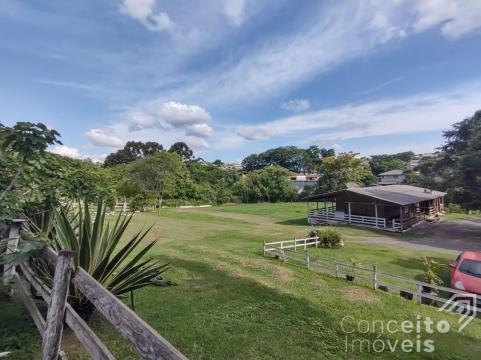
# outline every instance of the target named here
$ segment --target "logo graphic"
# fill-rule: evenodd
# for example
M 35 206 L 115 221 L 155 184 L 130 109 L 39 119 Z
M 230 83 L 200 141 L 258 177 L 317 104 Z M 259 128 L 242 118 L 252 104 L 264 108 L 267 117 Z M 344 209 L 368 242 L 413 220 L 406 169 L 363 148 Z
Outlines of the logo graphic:
M 476 294 L 466 293 L 456 293 L 447 301 L 444 304 L 438 311 L 443 312 L 454 312 L 459 314 L 458 324 L 459 324 L 458 332 L 460 332 L 470 324 L 477 315 L 477 298 Z

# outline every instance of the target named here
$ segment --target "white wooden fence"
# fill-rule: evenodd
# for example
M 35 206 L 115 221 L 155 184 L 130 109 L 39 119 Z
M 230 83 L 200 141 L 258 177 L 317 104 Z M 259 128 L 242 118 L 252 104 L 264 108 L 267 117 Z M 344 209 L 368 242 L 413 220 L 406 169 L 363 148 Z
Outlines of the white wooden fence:
M 466 298 L 476 300 L 477 307 L 481 309 L 481 296 L 468 292 L 431 284 L 401 276 L 390 274 L 380 271 L 376 265 L 371 268 L 364 267 L 356 264 L 347 264 L 336 260 L 310 254 L 308 250 L 311 247 L 318 247 L 320 243 L 318 236 L 299 239 L 264 243 L 263 250 L 264 255 L 274 257 L 286 262 L 305 267 L 311 270 L 331 274 L 339 278 L 344 277 L 348 280 L 365 285 L 367 285 L 375 289 L 388 292 L 391 290 L 399 291 L 399 295 L 410 300 L 415 299 L 418 304 L 442 305 L 448 302 L 454 305 L 447 308 L 453 311 L 466 306 L 466 304 L 451 300 L 452 296 L 456 294 L 460 298 Z
M 364 225 L 373 227 L 386 228 L 386 220 L 385 218 L 356 215 L 346 213 L 330 211 L 326 211 L 322 209 L 317 210 L 315 209 L 309 210 L 308 217 L 308 224 L 316 224 L 320 222 L 335 221 L 339 221 Z

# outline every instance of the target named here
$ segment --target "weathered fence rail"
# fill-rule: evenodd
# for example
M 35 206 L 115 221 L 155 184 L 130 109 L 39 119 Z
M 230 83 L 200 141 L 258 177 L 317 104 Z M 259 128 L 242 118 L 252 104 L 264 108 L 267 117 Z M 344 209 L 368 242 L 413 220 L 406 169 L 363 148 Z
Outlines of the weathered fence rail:
M 460 308 L 467 307 L 466 303 L 453 300 L 452 296 L 457 295 L 457 299 L 462 300 L 463 298 L 472 299 L 479 309 L 481 306 L 481 296 L 468 292 L 431 284 L 401 276 L 387 273 L 379 271 L 377 265 L 370 268 L 364 267 L 354 264 L 348 264 L 332 259 L 310 254 L 308 249 L 312 247 L 318 247 L 320 243 L 318 236 L 308 238 L 271 242 L 264 242 L 263 247 L 263 251 L 264 255 L 274 257 L 286 262 L 305 267 L 311 270 L 331 274 L 339 278 L 344 277 L 348 280 L 370 286 L 377 290 L 382 290 L 387 292 L 391 290 L 399 291 L 401 296 L 410 300 L 416 300 L 418 304 L 443 305 L 448 302 L 456 306 L 448 307 L 449 310 L 456 311 Z M 481 315 L 478 311 L 478 316 Z
M 22 299 L 43 339 L 42 346 L 42 360 L 58 359 L 64 355 L 60 349 L 64 323 L 71 329 L 92 359 L 105 360 L 116 359 L 95 333 L 67 302 L 67 298 L 69 286 L 74 286 L 87 297 L 97 310 L 135 349 L 143 359 L 167 359 L 178 360 L 187 358 L 138 316 L 125 304 L 112 294 L 80 267 L 75 268 L 73 264 L 73 253 L 66 251 L 61 251 L 57 254 L 52 248 L 44 247 L 39 256 L 55 269 L 52 289 L 47 285 L 26 262 L 16 267 L 6 268 L 4 274 L 4 282 L 14 283 L 16 291 Z M 47 317 L 44 319 L 28 289 L 30 286 L 48 305 Z M 16 237 L 17 243 L 20 237 L 19 232 L 19 223 L 13 222 L 9 238 Z M 10 251 L 16 251 L 11 246 Z

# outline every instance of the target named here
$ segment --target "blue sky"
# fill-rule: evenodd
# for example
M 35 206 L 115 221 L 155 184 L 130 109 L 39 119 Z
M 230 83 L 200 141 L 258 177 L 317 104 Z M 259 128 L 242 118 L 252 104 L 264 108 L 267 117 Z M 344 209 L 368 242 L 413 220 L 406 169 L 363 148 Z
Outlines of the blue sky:
M 127 140 L 158 141 L 167 147 L 176 141 L 185 141 L 194 148 L 196 154 L 208 160 L 239 161 L 248 154 L 283 145 L 335 147 L 339 151 L 355 151 L 365 155 L 403 151 L 430 152 L 442 144 L 442 131 L 481 108 L 481 0 L 318 1 L 248 0 L 171 1 L 165 0 L 39 1 L 1 0 L 0 5 L 0 121 L 8 125 L 18 121 L 43 122 L 61 132 L 64 145 L 50 150 L 73 157 L 99 159 L 121 147 Z

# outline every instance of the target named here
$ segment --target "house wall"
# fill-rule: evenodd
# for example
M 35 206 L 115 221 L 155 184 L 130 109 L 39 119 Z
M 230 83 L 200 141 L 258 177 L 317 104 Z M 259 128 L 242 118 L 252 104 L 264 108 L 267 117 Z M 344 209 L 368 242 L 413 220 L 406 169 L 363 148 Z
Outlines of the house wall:
M 405 175 L 381 175 L 383 176 L 379 176 L 379 184 L 382 185 L 390 185 L 401 184 L 405 179 Z

